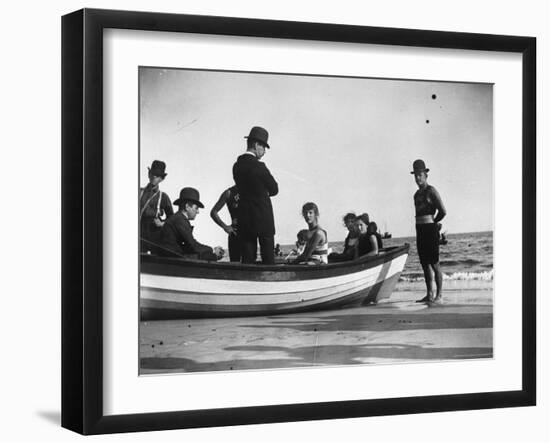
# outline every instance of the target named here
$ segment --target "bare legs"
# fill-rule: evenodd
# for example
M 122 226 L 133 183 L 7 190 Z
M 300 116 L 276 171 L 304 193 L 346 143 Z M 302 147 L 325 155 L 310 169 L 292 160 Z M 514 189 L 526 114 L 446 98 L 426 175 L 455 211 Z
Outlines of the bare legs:
M 436 296 L 434 300 L 437 304 L 437 302 L 441 302 L 442 298 L 442 273 L 441 271 L 439 261 L 438 263 L 432 264 L 431 267 L 433 268 L 435 276 L 436 290 Z
M 422 299 L 417 301 L 422 302 L 430 302 L 440 303 L 442 299 L 442 274 L 439 262 L 434 264 L 422 264 L 424 275 L 426 287 L 426 296 Z M 434 298 L 434 282 L 436 287 L 436 293 Z
M 429 301 L 433 300 L 434 296 L 433 295 L 433 288 L 434 274 L 432 268 L 430 264 L 422 264 L 427 292 L 426 291 L 425 301 Z

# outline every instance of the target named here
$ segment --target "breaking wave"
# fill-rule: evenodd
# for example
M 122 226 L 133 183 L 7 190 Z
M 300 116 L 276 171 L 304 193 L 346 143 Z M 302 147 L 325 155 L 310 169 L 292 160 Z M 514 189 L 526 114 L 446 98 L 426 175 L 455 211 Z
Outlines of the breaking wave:
M 474 266 L 472 265 L 477 265 L 483 263 L 482 261 L 473 259 L 465 259 L 461 260 L 441 260 L 440 263 L 443 266 L 452 266 L 467 265 Z
M 477 272 L 456 272 L 449 274 L 443 273 L 443 280 L 460 281 L 458 280 L 467 281 L 477 280 L 488 281 L 493 281 L 494 269 L 489 271 Z M 413 282 L 424 281 L 424 275 L 421 273 L 411 273 L 404 275 L 402 274 L 399 279 L 399 281 L 406 282 Z

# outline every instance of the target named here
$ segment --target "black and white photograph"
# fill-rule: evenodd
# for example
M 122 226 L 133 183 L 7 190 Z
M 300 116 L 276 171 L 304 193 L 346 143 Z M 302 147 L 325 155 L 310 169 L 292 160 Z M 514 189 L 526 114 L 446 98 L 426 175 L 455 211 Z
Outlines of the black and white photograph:
M 494 355 L 493 306 L 494 155 L 493 84 L 423 80 L 192 69 L 152 66 L 138 67 L 139 187 L 135 196 L 139 230 L 139 375 L 232 371 L 300 369 L 343 366 L 492 359 Z
M 2 374 L 3 442 L 73 442 L 93 434 L 93 441 L 265 443 L 297 442 L 332 443 L 343 439 L 435 443 L 547 441 L 550 389 L 544 378 L 550 367 L 548 307 L 550 249 L 549 156 L 544 149 L 550 115 L 550 28 L 542 1 L 441 3 L 433 0 L 381 2 L 230 1 L 175 2 L 134 0 L 29 2 L 6 2 L 1 31 L 5 66 L 2 70 L 3 260 Z

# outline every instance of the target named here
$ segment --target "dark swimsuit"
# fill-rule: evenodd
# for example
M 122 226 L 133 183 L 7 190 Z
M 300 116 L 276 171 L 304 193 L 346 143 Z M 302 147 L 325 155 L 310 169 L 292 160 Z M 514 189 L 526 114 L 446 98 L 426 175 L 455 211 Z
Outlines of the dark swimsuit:
M 367 233 L 361 235 L 359 238 L 357 251 L 359 257 L 369 253 L 373 251 L 373 248 L 370 241 L 370 237 L 373 236 L 375 237 L 379 251 L 383 248 L 382 239 L 378 232 L 372 233 L 367 232 Z
M 439 232 L 436 223 L 429 223 L 425 224 L 416 225 L 416 238 L 418 254 L 421 264 L 435 264 L 439 262 Z
M 416 224 L 416 238 L 418 254 L 421 264 L 435 264 L 439 262 L 439 231 L 436 223 Z M 414 200 L 416 212 L 416 216 L 435 215 L 436 211 L 434 189 L 432 186 L 428 185 L 425 189 L 417 191 L 414 196 Z
M 229 197 L 226 203 L 232 220 L 231 226 L 235 229 L 237 229 L 237 216 L 239 200 L 239 196 L 238 191 L 236 186 L 232 186 L 229 190 Z M 228 243 L 229 255 L 230 261 L 235 262 L 239 262 L 241 259 L 241 249 L 239 240 L 237 235 L 229 234 L 228 237 Z

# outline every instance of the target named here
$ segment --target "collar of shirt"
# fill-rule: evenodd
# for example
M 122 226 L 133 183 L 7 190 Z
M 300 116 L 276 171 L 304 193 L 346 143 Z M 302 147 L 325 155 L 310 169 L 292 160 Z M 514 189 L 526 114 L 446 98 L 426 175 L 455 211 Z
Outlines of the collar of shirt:
M 192 230 L 194 227 L 191 223 L 191 222 L 188 217 L 186 213 L 182 211 L 179 211 L 179 212 L 189 223 L 191 227 Z
M 159 186 L 157 185 L 153 185 L 150 183 L 149 182 L 145 188 L 145 191 L 148 192 L 157 192 L 159 190 Z
M 251 155 L 256 158 L 256 156 L 253 152 L 247 151 L 246 150 L 245 154 Z

